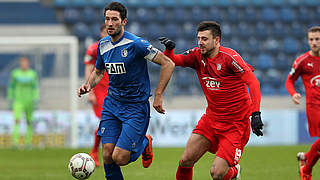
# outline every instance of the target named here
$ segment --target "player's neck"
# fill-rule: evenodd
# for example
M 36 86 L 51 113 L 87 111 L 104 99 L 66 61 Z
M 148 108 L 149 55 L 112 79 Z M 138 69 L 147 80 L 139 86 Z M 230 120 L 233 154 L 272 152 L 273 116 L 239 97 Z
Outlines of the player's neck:
M 210 59 L 214 58 L 219 52 L 220 45 L 219 43 L 216 47 L 208 57 Z
M 111 40 L 113 43 L 117 41 L 123 36 L 124 32 L 124 30 L 121 30 L 121 33 L 118 35 L 114 36 L 110 36 Z
M 309 53 L 312 57 L 313 56 L 319 57 L 320 55 L 320 51 L 315 52 L 313 51 L 309 51 Z

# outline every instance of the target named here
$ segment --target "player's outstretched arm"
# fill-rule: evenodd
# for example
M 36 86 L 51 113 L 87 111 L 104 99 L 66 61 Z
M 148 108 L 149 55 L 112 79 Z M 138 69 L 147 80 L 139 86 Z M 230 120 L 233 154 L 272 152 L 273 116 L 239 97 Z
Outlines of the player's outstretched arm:
M 248 86 L 250 92 L 250 96 L 253 104 L 253 112 L 251 116 L 251 126 L 253 133 L 257 135 L 258 136 L 263 136 L 263 131 L 262 133 L 263 126 L 264 124 L 262 123 L 261 116 L 260 107 L 261 97 L 260 88 L 260 84 L 258 80 L 255 76 L 252 71 L 248 71 L 243 74 L 241 78 Z
M 95 87 L 99 82 L 102 78 L 104 74 L 105 70 L 103 69 L 100 70 L 100 69 L 95 68 L 90 75 L 85 84 L 81 85 L 79 89 L 78 90 L 78 96 L 81 97 L 81 95 L 85 94 L 91 91 L 91 89 Z
M 153 62 L 158 64 L 161 65 L 160 79 L 158 83 L 158 85 L 156 89 L 155 94 L 153 105 L 153 106 L 157 112 L 164 114 L 165 112 L 162 105 L 163 100 L 162 95 L 170 79 L 174 69 L 175 65 L 170 58 L 169 58 L 162 53 L 160 52 L 159 51 L 153 60 Z

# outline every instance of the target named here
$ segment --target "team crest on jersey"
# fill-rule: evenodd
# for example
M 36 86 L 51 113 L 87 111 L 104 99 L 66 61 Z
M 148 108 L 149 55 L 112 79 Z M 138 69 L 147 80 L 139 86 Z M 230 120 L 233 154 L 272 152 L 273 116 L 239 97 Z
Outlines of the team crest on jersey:
M 320 75 L 316 75 L 318 76 L 314 76 L 310 81 L 310 84 L 314 85 L 312 86 L 320 87 Z
M 124 47 L 121 51 L 121 56 L 123 57 L 127 57 L 128 53 L 128 52 Z
M 119 63 L 105 63 L 105 66 L 108 74 L 125 74 L 126 72 L 125 66 L 123 62 Z
M 217 64 L 217 70 L 221 70 L 221 64 Z

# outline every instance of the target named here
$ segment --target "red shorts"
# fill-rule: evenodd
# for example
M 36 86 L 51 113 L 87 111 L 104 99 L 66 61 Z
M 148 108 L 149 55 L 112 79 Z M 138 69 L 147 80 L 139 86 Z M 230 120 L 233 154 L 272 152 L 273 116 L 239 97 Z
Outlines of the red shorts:
M 92 107 L 96 116 L 100 119 L 101 119 L 101 113 L 103 106 L 103 102 L 107 94 L 107 90 L 105 86 L 99 86 L 99 83 L 97 86 L 93 88 L 93 92 L 96 98 L 96 105 L 92 105 Z
M 306 112 L 308 123 L 308 125 L 310 136 L 315 137 L 320 137 L 320 105 L 314 104 L 309 104 L 309 102 L 306 106 Z
M 225 122 L 221 122 L 213 121 L 212 117 L 206 114 L 203 115 L 199 121 L 193 132 L 201 135 L 205 137 L 211 142 L 211 147 L 209 151 L 210 152 L 227 161 L 230 167 L 238 164 L 244 148 L 248 141 L 250 136 L 250 119 L 249 121 L 250 114 L 246 113 L 241 120 L 237 119 L 230 119 L 230 121 Z M 225 128 L 216 128 L 223 126 Z

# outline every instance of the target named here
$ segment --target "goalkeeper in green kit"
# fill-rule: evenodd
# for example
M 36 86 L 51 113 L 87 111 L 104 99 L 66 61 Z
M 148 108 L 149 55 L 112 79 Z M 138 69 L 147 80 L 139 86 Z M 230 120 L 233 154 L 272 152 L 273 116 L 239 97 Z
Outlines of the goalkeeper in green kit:
M 14 69 L 11 74 L 10 82 L 8 88 L 8 99 L 10 104 L 10 108 L 12 108 L 15 121 L 13 131 L 13 135 L 12 137 L 14 146 L 18 146 L 20 133 L 19 132 L 19 125 L 21 118 L 24 112 L 27 122 L 27 129 L 25 137 L 25 142 L 27 146 L 31 146 L 31 141 L 33 129 L 32 127 L 33 113 L 38 100 L 39 100 L 39 96 L 38 81 L 37 73 L 28 66 L 30 66 L 29 61 L 26 57 L 20 57 L 20 68 Z

